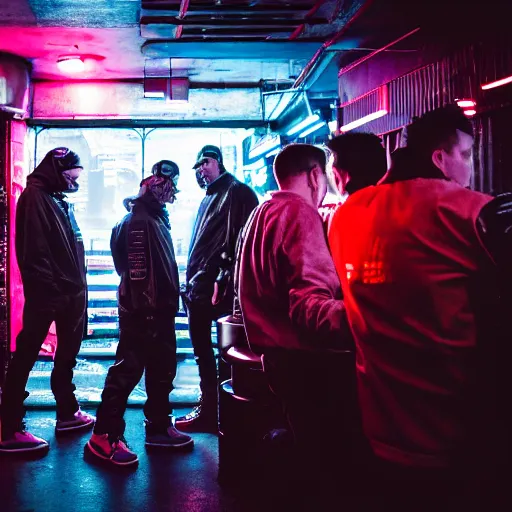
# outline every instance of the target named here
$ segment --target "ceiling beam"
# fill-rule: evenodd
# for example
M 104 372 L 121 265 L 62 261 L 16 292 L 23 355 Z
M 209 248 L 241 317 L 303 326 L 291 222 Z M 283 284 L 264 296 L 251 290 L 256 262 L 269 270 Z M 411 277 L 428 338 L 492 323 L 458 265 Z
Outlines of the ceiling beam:
M 290 14 L 290 12 L 307 12 L 312 8 L 315 3 L 314 1 L 306 2 L 292 1 L 288 4 L 269 4 L 241 2 L 215 5 L 213 2 L 201 2 L 194 0 L 189 7 L 188 12 L 199 12 L 205 14 L 217 14 L 221 13 L 240 14 L 265 13 L 284 14 Z M 141 10 L 166 11 L 172 12 L 177 15 L 180 8 L 180 2 L 176 1 L 172 2 L 163 0 L 142 0 Z
M 319 25 L 328 23 L 328 20 L 324 18 L 310 18 L 306 20 L 295 19 L 288 17 L 249 17 L 241 18 L 238 16 L 208 17 L 204 16 L 188 16 L 182 19 L 178 17 L 170 16 L 151 16 L 143 15 L 140 20 L 141 25 L 158 24 L 181 25 L 185 27 L 192 26 L 210 27 L 229 26 L 250 26 L 254 25 L 263 26 L 263 25 L 270 26 L 278 25 L 283 26 L 296 26 L 301 22 L 306 25 Z
M 319 42 L 301 41 L 274 41 L 270 40 L 264 41 L 246 41 L 238 48 L 230 41 L 221 42 L 215 41 L 196 42 L 180 40 L 148 40 L 142 46 L 142 52 L 146 58 L 162 58 L 166 57 L 179 58 L 215 59 L 265 60 L 271 62 L 285 61 L 291 59 L 310 59 L 319 48 Z M 351 47 L 350 43 L 347 48 Z

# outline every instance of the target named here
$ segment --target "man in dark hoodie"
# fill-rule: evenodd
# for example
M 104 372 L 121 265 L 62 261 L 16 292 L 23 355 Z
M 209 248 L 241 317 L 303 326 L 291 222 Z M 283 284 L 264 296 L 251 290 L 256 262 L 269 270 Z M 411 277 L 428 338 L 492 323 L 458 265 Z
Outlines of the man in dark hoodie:
M 190 336 L 198 366 L 201 382 L 201 402 L 191 413 L 176 420 L 176 425 L 179 429 L 194 431 L 217 431 L 217 372 L 211 337 L 211 329 L 212 321 L 231 312 L 233 307 L 233 286 L 231 277 L 237 239 L 240 231 L 258 202 L 256 194 L 246 185 L 239 181 L 224 168 L 222 154 L 218 146 L 206 145 L 200 151 L 194 167 L 199 185 L 206 189 L 206 195 L 199 208 L 194 227 L 189 252 L 186 276 L 187 280 L 184 301 L 188 312 Z
M 57 405 L 56 433 L 92 427 L 95 418 L 82 412 L 74 394 L 75 387 L 72 382 L 73 372 L 83 335 L 86 315 L 86 280 L 83 242 L 76 221 L 64 194 L 78 191 L 77 179 L 82 169 L 78 155 L 69 149 L 61 147 L 49 152 L 27 179 L 27 186 L 20 196 L 16 214 L 16 255 L 23 283 L 25 300 L 23 315 L 23 327 L 16 340 L 16 350 L 8 369 L 2 393 L 2 440 L 0 444 L 0 452 L 24 452 L 48 448 L 48 443 L 24 430 L 23 422 L 24 412 L 23 402 L 28 394 L 25 390 L 28 377 L 52 322 L 55 321 L 58 341 L 51 378 L 51 386 Z
M 178 166 L 173 162 L 165 160 L 153 166 L 153 175 L 143 180 L 138 197 L 130 198 L 131 210 L 112 231 L 111 248 L 115 267 L 121 278 L 118 292 L 120 335 L 115 364 L 109 369 L 97 414 L 97 422 L 92 436 L 87 445 L 88 450 L 96 457 L 118 466 L 135 465 L 138 461 L 137 455 L 129 450 L 123 439 L 125 423 L 123 418 L 129 396 L 145 372 L 147 399 L 144 409 L 146 420 L 146 446 L 179 449 L 193 446 L 193 441 L 190 436 L 178 432 L 172 424 L 170 416 L 172 412 L 169 397 L 176 372 L 176 350 L 175 317 L 178 308 L 179 292 L 178 271 L 170 231 L 170 223 L 165 203 L 173 203 L 176 197 L 179 172 Z

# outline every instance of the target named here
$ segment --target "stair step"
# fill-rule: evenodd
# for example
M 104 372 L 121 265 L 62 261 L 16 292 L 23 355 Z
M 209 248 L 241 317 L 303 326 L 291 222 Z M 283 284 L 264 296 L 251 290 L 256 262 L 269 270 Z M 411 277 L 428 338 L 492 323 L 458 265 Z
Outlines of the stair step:
M 94 406 L 99 404 L 107 372 L 113 360 L 99 359 L 78 359 L 74 374 L 74 382 L 77 388 L 75 393 L 82 406 Z M 178 361 L 176 377 L 174 381 L 175 388 L 170 395 L 171 403 L 181 406 L 189 406 L 197 404 L 199 397 L 199 377 L 197 365 L 192 358 L 186 358 Z M 26 407 L 55 407 L 55 403 L 50 386 L 50 377 L 53 366 L 52 361 L 38 360 L 31 371 L 27 385 L 30 395 L 25 402 Z M 129 406 L 142 406 L 146 399 L 144 375 L 141 380 L 130 395 L 128 402 Z

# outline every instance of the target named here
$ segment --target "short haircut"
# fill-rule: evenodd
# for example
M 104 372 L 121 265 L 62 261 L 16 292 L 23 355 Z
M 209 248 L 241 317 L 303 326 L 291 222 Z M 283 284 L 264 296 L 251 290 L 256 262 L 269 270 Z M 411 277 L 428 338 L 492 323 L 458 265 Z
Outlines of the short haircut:
M 346 133 L 333 138 L 327 144 L 328 148 L 334 153 L 334 166 L 340 170 L 348 173 L 350 188 L 354 191 L 367 186 L 374 185 L 383 177 L 387 170 L 387 162 L 386 153 L 381 140 L 378 136 L 368 133 Z
M 278 183 L 282 183 L 292 177 L 305 173 L 309 173 L 315 165 L 319 165 L 323 172 L 325 172 L 327 161 L 327 154 L 323 149 L 309 144 L 290 144 L 280 151 L 275 159 L 274 164 L 274 171 L 275 177 Z
M 443 149 L 449 152 L 457 142 L 458 138 L 457 133 L 457 129 L 473 137 L 473 129 L 470 121 L 466 116 L 461 108 L 456 105 L 448 105 L 429 112 L 428 112 L 421 117 L 414 119 L 407 129 L 407 147 L 415 153 L 419 158 L 425 158 L 430 160 L 434 151 L 438 149 Z

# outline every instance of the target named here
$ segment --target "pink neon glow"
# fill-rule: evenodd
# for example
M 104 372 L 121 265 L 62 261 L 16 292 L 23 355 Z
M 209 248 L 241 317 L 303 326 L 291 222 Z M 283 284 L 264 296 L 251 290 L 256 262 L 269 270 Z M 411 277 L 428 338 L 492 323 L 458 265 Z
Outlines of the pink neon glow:
M 85 69 L 85 64 L 83 60 L 79 57 L 65 57 L 57 60 L 57 65 L 62 72 L 75 74 L 75 73 L 82 73 Z
M 512 82 L 512 76 L 510 76 L 496 81 L 481 85 L 482 90 L 486 90 L 502 86 Z
M 457 105 L 462 108 L 476 107 L 476 103 L 474 100 L 470 99 L 464 99 L 460 100 L 456 100 Z
M 371 121 L 379 118 L 384 116 L 388 114 L 388 109 L 382 109 L 375 112 L 340 127 L 340 132 L 346 132 L 365 124 Z
M 464 110 L 464 114 L 469 117 L 474 116 L 476 114 L 476 110 L 472 109 L 467 109 L 469 110 Z

